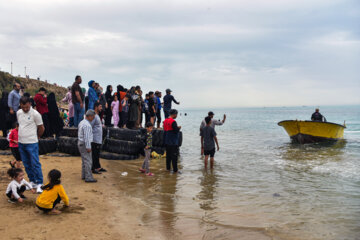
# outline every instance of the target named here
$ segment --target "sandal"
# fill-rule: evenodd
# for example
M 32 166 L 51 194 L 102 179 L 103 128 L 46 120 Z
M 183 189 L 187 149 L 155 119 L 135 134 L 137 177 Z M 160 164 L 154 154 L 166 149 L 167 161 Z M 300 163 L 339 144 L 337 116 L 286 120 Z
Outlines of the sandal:
M 15 168 L 15 164 L 13 164 L 10 160 L 9 163 L 11 167 L 11 168 Z
M 146 170 L 141 168 L 138 170 L 142 173 L 145 173 L 146 171 Z

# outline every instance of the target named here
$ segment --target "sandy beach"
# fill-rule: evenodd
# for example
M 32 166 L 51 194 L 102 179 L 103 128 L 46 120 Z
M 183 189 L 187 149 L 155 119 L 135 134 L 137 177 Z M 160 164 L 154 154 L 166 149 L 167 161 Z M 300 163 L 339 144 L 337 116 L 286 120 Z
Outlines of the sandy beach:
M 24 194 L 29 198 L 22 204 L 18 203 L 14 204 L 8 203 L 7 198 L 3 193 L 0 202 L 1 213 L 0 224 L 0 231 L 1 239 L 20 239 L 24 240 L 31 239 L 77 239 L 167 239 L 155 230 L 143 225 L 141 220 L 143 209 L 142 204 L 138 204 L 127 197 L 124 192 L 116 190 L 116 185 L 122 184 L 114 178 L 118 173 L 110 170 L 115 163 L 107 161 L 103 161 L 103 166 L 111 171 L 96 177 L 99 182 L 95 184 L 87 184 L 81 181 L 80 176 L 80 158 L 76 157 L 55 157 L 41 156 L 40 160 L 42 164 L 44 174 L 54 168 L 58 169 L 63 173 L 62 182 L 70 199 L 70 207 L 58 216 L 49 216 L 42 213 L 35 207 L 35 201 L 38 194 L 33 194 L 29 191 Z M 6 174 L 12 156 L 1 156 L 0 167 L 0 192 L 5 193 L 7 185 L 10 181 Z M 62 204 L 57 208 L 61 210 Z

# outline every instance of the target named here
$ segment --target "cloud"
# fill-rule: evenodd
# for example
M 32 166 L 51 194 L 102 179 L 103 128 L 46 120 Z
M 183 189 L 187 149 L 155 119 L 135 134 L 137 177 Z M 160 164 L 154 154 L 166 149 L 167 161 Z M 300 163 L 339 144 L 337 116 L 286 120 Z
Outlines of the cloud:
M 65 86 L 70 85 L 77 74 L 81 74 L 84 80 L 96 79 L 102 85 L 141 85 L 145 91 L 172 88 L 184 107 L 280 106 L 284 105 L 359 104 L 360 72 L 358 65 L 360 61 L 360 3 L 354 0 L 314 1 L 279 0 L 273 1 L 261 0 L 247 1 L 243 0 L 151 1 L 80 0 L 76 1 L 59 0 L 49 1 L 14 1 L 0 2 L 1 15 L 0 38 L 0 68 L 10 72 L 10 62 L 14 61 L 14 74 L 23 74 L 24 65 L 32 77 L 39 76 Z

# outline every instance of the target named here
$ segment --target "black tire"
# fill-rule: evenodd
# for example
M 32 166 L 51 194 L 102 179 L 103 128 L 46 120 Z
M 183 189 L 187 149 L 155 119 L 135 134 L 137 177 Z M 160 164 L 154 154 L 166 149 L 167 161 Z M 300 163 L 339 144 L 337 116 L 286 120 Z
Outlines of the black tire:
M 39 142 L 39 155 L 41 155 L 54 152 L 57 150 L 57 141 L 54 139 L 40 139 Z
M 153 141 L 152 145 L 156 147 L 163 147 L 164 145 L 164 131 L 162 130 L 153 130 L 152 133 L 153 137 Z
M 132 155 L 120 154 L 105 152 L 101 152 L 100 154 L 100 158 L 108 160 L 135 160 L 139 158 L 139 155 Z
M 112 139 L 122 140 L 127 141 L 141 141 L 142 137 L 141 131 L 140 130 L 136 130 L 117 128 L 108 128 L 108 133 L 109 133 L 108 137 Z
M 80 156 L 80 153 L 78 149 L 78 139 L 76 138 L 71 137 L 67 137 L 61 136 L 63 137 L 59 137 L 57 143 L 59 153 L 60 152 L 69 154 L 75 156 Z
M 108 151 L 106 152 L 121 154 L 133 155 L 137 155 L 142 152 L 141 151 L 144 146 L 143 143 L 139 142 L 134 142 L 121 140 L 111 139 L 107 139 L 106 138 L 105 143 L 103 146 L 103 150 Z
M 0 150 L 5 150 L 9 148 L 9 144 L 8 140 L 4 137 L 0 137 Z
M 77 128 L 73 128 L 73 127 L 70 128 L 66 127 L 68 128 L 63 128 L 63 129 L 60 134 L 60 136 L 70 137 L 77 138 L 78 136 L 78 130 Z

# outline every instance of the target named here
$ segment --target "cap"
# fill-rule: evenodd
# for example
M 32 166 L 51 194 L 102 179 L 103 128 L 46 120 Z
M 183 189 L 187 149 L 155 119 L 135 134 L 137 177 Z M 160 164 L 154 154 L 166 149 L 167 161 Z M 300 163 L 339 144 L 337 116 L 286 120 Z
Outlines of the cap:
M 173 91 L 170 89 L 166 89 L 166 93 L 171 93 Z
M 214 116 L 215 115 L 211 110 L 208 114 L 208 116 Z
M 95 115 L 95 111 L 91 109 L 90 109 L 86 112 L 86 116 L 94 116 Z

